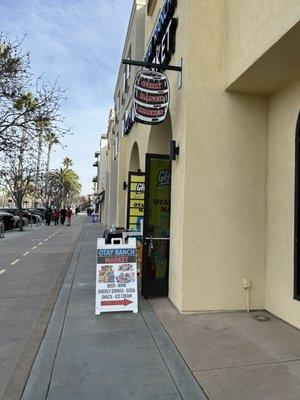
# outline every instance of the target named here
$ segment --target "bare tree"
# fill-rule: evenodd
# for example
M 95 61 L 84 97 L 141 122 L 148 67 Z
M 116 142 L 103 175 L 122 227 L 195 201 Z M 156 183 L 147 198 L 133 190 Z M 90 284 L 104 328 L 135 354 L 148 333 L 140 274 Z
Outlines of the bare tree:
M 1 166 L 0 171 L 0 178 L 1 184 L 6 190 L 14 201 L 18 209 L 18 213 L 21 221 L 19 229 L 23 230 L 22 206 L 24 197 L 32 193 L 35 174 L 35 161 L 33 155 L 36 150 L 34 143 L 29 141 L 25 131 L 19 128 L 15 130 L 15 136 L 20 137 L 20 144 L 17 150 L 6 156 L 4 161 Z
M 64 120 L 61 110 L 61 103 L 65 98 L 65 92 L 59 86 L 57 81 L 52 84 L 45 82 L 44 77 L 41 76 L 35 79 L 30 72 L 30 65 L 29 54 L 22 52 L 21 46 L 23 41 L 17 40 L 14 42 L 10 41 L 6 36 L 0 33 L 0 151 L 9 151 L 20 144 L 12 135 L 12 128 L 20 127 L 26 129 L 28 136 L 33 139 L 40 135 L 38 127 L 46 121 L 51 124 L 51 129 L 59 137 L 64 135 L 71 130 L 64 125 Z M 30 100 L 30 95 L 34 98 Z M 29 97 L 30 101 L 26 102 Z
M 62 137 L 71 131 L 64 124 L 64 120 L 61 110 L 61 102 L 65 97 L 65 93 L 58 85 L 57 80 L 54 84 L 46 83 L 42 76 L 35 79 L 30 72 L 30 62 L 28 53 L 23 53 L 21 47 L 22 41 L 11 42 L 8 38 L 0 33 L 0 182 L 10 194 L 19 209 L 19 215 L 22 222 L 22 203 L 24 198 L 29 192 L 34 194 L 34 197 L 47 191 L 40 179 L 41 173 L 41 163 L 45 138 L 51 132 L 52 137 L 47 146 L 47 162 L 46 171 L 49 171 L 51 147 L 60 141 Z M 45 177 L 47 183 L 48 176 L 46 172 Z

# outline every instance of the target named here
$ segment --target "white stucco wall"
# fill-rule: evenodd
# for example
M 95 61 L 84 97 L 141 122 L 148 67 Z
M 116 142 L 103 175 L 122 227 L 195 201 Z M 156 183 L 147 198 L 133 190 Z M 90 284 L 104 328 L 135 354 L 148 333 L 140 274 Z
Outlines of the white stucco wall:
M 270 98 L 268 122 L 268 164 L 267 187 L 267 246 L 266 253 L 267 257 L 266 270 L 266 298 L 265 305 L 268 310 L 300 329 L 300 302 L 293 299 L 294 273 L 294 190 L 295 168 L 295 136 L 296 124 L 300 106 L 300 79 L 291 82 Z

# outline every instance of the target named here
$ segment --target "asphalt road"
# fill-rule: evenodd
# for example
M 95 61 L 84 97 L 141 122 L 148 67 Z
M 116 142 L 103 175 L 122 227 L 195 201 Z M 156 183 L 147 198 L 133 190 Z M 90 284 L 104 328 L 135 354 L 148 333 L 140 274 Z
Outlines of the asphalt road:
M 43 330 L 47 325 L 50 316 L 64 275 L 83 226 L 86 220 L 86 216 L 73 217 L 72 226 L 50 226 L 28 227 L 24 232 L 12 231 L 6 232 L 4 239 L 0 239 L 0 399 L 5 391 L 16 370 L 20 371 L 20 355 L 24 353 L 24 349 L 30 347 L 28 354 L 34 355 L 34 347 L 38 347 L 38 342 L 44 334 Z M 29 342 L 32 337 L 35 332 L 35 342 Z

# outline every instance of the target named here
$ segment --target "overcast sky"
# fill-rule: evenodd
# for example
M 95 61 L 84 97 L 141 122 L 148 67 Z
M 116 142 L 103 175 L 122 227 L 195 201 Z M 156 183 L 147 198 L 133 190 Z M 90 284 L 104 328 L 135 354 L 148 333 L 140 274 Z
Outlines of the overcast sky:
M 46 79 L 53 82 L 59 76 L 59 85 L 67 90 L 67 101 L 63 103 L 63 113 L 69 126 L 73 126 L 73 135 L 63 140 L 67 146 L 64 150 L 57 148 L 52 157 L 52 168 L 58 167 L 65 156 L 73 159 L 74 163 L 73 167 L 80 177 L 84 194 L 92 193 L 92 186 L 91 179 L 96 173 L 96 168 L 92 167 L 94 153 L 98 146 L 100 134 L 106 132 L 108 113 L 113 103 L 112 97 L 131 9 L 132 0 L 0 0 L 0 30 L 13 38 L 26 36 L 23 45 L 23 49 L 30 52 L 32 69 L 35 74 L 39 75 L 43 73 Z

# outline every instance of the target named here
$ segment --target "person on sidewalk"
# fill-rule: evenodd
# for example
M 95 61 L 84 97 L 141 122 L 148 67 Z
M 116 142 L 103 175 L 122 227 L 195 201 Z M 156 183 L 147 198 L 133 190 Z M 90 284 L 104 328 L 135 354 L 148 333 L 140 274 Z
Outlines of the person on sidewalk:
M 59 221 L 59 216 L 60 214 L 58 209 L 55 209 L 53 213 L 55 225 L 58 225 Z
M 71 221 L 72 211 L 70 208 L 71 207 L 68 207 L 66 212 L 67 222 L 67 226 L 70 226 L 71 225 Z
M 46 225 L 50 226 L 52 215 L 52 211 L 50 207 L 46 210 L 45 215 Z
M 63 224 L 64 226 L 66 215 L 66 209 L 63 207 L 60 212 L 61 217 L 60 221 L 62 226 Z
M 76 205 L 75 211 L 76 217 L 78 215 L 79 209 Z

